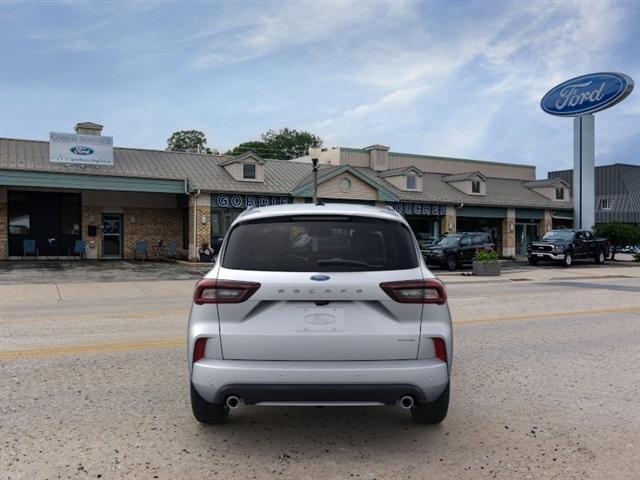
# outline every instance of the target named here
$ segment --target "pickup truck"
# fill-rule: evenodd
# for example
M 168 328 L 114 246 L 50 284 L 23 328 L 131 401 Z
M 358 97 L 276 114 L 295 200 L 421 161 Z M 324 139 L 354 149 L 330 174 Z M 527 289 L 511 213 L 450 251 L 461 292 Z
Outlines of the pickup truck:
M 591 231 L 581 230 L 551 230 L 544 235 L 541 240 L 533 242 L 529 245 L 527 254 L 530 265 L 536 265 L 540 261 L 546 260 L 559 262 L 563 267 L 570 267 L 575 259 L 593 259 L 596 264 L 603 264 L 608 254 L 608 240 L 604 239 L 595 239 Z

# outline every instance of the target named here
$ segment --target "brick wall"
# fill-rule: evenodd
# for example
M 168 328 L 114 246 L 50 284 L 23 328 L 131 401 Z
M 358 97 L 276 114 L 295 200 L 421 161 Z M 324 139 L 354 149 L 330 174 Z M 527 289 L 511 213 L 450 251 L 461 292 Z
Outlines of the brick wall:
M 545 210 L 544 213 L 544 218 L 539 222 L 539 226 L 538 235 L 541 236 L 545 234 L 547 232 L 552 229 L 553 221 L 552 216 L 552 212 L 549 210 Z
M 441 233 L 455 233 L 457 230 L 457 219 L 456 210 L 455 206 L 449 205 L 447 207 L 447 212 L 445 216 L 441 217 L 440 222 Z
M 100 229 L 101 221 L 101 214 L 102 208 L 97 206 L 85 206 L 83 205 L 81 209 L 81 226 L 82 230 L 81 234 L 82 240 L 86 241 L 86 254 L 88 259 L 93 259 L 100 258 L 102 254 L 101 249 L 101 233 Z M 95 225 L 97 228 L 96 236 L 88 236 L 88 225 Z
M 189 201 L 189 258 L 194 261 L 198 260 L 198 249 L 205 241 L 208 245 L 211 240 L 211 207 L 209 194 L 202 193 L 196 199 L 195 195 L 191 195 Z M 195 243 L 194 240 L 194 208 L 195 210 L 195 219 L 196 223 L 195 232 Z M 205 222 L 201 222 L 204 218 Z
M 123 229 L 124 233 L 123 246 L 123 259 L 134 259 L 133 250 L 137 242 L 143 240 L 147 242 L 149 258 L 156 258 L 158 253 L 153 247 L 157 245 L 159 240 L 163 240 L 163 244 L 166 249 L 170 242 L 175 242 L 179 249 L 182 245 L 182 215 L 180 209 L 156 208 L 124 207 L 123 212 Z
M 507 208 L 507 218 L 502 221 L 502 250 L 501 254 L 505 256 L 515 256 L 516 238 L 515 229 L 516 213 L 514 208 Z

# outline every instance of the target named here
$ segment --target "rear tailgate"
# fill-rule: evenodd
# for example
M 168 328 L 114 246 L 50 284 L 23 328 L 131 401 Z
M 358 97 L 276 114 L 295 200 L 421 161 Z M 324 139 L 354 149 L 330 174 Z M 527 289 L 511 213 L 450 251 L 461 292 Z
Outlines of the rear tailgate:
M 339 272 L 328 274 L 329 279 L 321 282 L 311 280 L 311 274 L 294 272 L 261 272 L 261 286 L 249 300 L 239 304 L 218 304 L 222 351 L 224 359 L 264 360 L 389 360 L 416 359 L 418 350 L 422 304 L 399 303 L 393 300 L 378 286 L 381 282 L 421 278 L 421 269 L 411 271 L 381 272 Z M 255 272 L 228 271 L 221 268 L 218 279 L 228 277 L 239 280 L 255 279 Z M 360 278 L 354 283 L 354 275 Z

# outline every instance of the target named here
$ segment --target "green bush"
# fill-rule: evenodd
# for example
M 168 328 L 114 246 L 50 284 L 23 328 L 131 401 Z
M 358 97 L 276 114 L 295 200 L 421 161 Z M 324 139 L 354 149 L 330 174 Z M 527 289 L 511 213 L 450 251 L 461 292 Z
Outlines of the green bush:
M 614 259 L 618 247 L 628 245 L 635 245 L 640 242 L 640 225 L 628 224 L 617 222 L 612 222 L 610 223 L 595 225 L 595 233 L 597 237 L 604 237 L 608 239 L 612 246 L 610 259 Z
M 492 251 L 489 252 L 485 251 L 479 251 L 481 252 L 477 252 L 473 260 L 473 261 L 481 263 L 497 262 L 498 260 L 498 256 L 496 252 Z

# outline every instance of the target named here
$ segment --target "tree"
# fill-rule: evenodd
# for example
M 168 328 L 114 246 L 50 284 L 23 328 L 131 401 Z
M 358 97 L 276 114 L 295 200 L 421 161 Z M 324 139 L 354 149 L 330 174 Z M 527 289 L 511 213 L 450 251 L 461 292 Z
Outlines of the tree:
M 210 154 L 217 153 L 217 151 L 213 150 L 206 145 L 207 141 L 204 132 L 197 130 L 181 130 L 173 133 L 169 139 L 167 139 L 167 151 L 191 152 L 198 153 L 205 153 Z
M 635 245 L 640 243 L 640 226 L 636 225 L 617 222 L 613 222 L 609 223 L 595 225 L 595 230 L 596 236 L 608 238 L 612 246 L 610 259 L 614 260 L 618 246 Z
M 260 141 L 249 141 L 242 143 L 230 150 L 225 153 L 225 155 L 229 155 L 236 156 L 244 153 L 248 151 L 253 151 L 257 154 L 263 157 L 270 157 L 266 146 L 264 142 Z
M 322 142 L 319 137 L 311 133 L 304 131 L 298 131 L 294 129 L 285 128 L 278 131 L 270 130 L 261 135 L 262 141 L 255 141 L 245 142 L 232 149 L 227 152 L 228 155 L 237 155 L 253 149 L 259 156 L 276 159 L 287 160 L 307 155 L 309 146 L 315 141 Z

